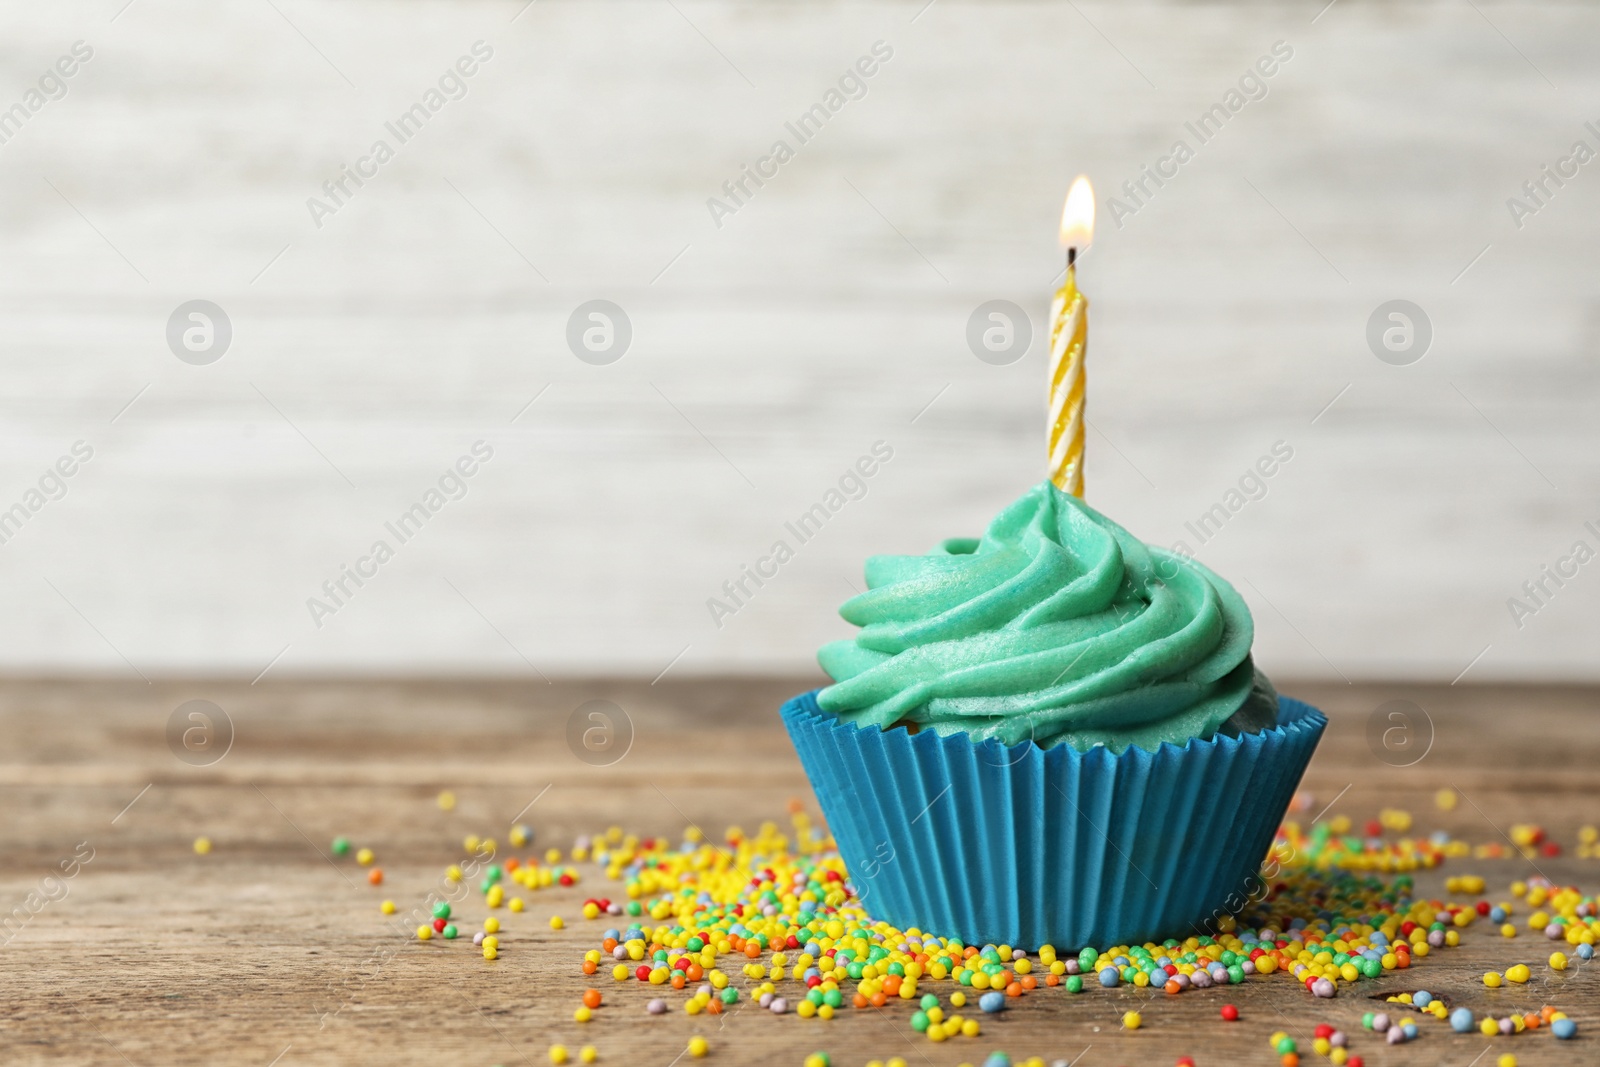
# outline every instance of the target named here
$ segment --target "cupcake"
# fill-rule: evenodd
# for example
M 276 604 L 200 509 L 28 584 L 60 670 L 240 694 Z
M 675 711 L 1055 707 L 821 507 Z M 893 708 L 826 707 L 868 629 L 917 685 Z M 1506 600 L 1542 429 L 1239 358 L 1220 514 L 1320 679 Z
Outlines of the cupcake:
M 1145 544 L 1077 498 L 1045 481 L 1003 510 L 980 539 L 951 539 L 925 556 L 875 556 L 866 564 L 867 591 L 844 604 L 840 615 L 860 628 L 853 639 L 825 645 L 818 659 L 835 684 L 790 700 L 782 715 L 864 906 L 878 918 L 973 944 L 1104 946 L 1204 933 L 1208 923 L 1237 910 L 1261 884 L 1256 873 L 1327 721 L 1314 708 L 1278 695 L 1250 657 L 1254 625 L 1245 602 L 1229 584 L 1193 559 Z

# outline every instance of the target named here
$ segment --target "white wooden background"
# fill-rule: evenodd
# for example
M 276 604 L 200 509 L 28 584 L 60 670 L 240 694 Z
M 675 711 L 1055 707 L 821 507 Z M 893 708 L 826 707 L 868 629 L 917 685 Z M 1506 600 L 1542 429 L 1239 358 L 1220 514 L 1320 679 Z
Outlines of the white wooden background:
M 1600 677 L 1594 642 L 1600 563 L 1589 565 L 1519 631 L 1505 601 L 1600 519 L 1596 285 L 1600 163 L 1589 165 L 1518 231 L 1504 201 L 1600 119 L 1599 10 L 1569 4 L 1292 4 L 562 2 L 100 0 L 42 5 L 6 0 L 0 32 L 0 107 L 10 105 L 77 39 L 95 56 L 0 152 L 0 508 L 10 505 L 78 438 L 95 458 L 0 551 L 0 669 L 15 671 L 413 672 L 636 673 L 812 669 L 814 646 L 848 630 L 834 613 L 870 552 L 914 551 L 981 526 L 1042 472 L 1043 344 L 1005 368 L 978 362 L 963 341 L 967 315 L 983 300 L 1010 298 L 1042 322 L 1059 257 L 1052 232 L 1068 180 L 1086 170 L 1109 196 L 1280 39 L 1295 51 L 1270 85 L 1120 231 L 1106 217 L 1080 277 L 1093 302 L 1089 500 L 1147 539 L 1169 544 L 1278 439 L 1296 456 L 1199 556 L 1236 581 L 1257 614 L 1260 659 L 1272 673 L 1334 677 Z M 305 602 L 478 438 L 497 449 L 464 500 L 448 506 L 336 616 L 315 628 Z M 879 438 L 895 459 L 735 617 L 714 628 L 704 603 Z M 495 56 L 347 207 L 316 230 L 304 203 L 480 38 Z M 704 203 L 880 39 L 894 58 L 754 200 L 718 230 Z M 1427 358 L 1404 368 L 1378 362 L 1363 339 L 1368 314 L 1395 297 L 1420 303 L 1436 330 Z M 167 315 L 195 297 L 220 303 L 235 328 L 231 350 L 211 366 L 182 364 L 165 347 Z M 599 296 L 627 309 L 636 337 L 620 363 L 591 367 L 566 350 L 567 314 Z

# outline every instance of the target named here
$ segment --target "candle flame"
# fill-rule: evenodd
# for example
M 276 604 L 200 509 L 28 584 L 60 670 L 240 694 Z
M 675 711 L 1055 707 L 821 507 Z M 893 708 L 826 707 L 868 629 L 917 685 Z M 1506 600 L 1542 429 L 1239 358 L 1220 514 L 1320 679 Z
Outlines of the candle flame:
M 1086 175 L 1079 175 L 1071 185 L 1064 204 L 1059 235 L 1062 248 L 1074 248 L 1081 252 L 1087 249 L 1092 242 L 1095 216 L 1095 200 L 1092 186 Z

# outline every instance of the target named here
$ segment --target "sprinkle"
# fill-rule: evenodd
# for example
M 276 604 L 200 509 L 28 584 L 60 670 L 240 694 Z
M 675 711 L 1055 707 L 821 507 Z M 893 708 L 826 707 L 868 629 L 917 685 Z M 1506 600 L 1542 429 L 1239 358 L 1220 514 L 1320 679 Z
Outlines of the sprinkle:
M 1124 1013 L 1122 1020 L 1123 1027 L 1128 1030 L 1137 1030 L 1141 1026 L 1142 1018 L 1139 1012 L 1135 1011 L 1129 1011 Z
M 446 790 L 439 793 L 437 799 L 437 805 L 441 811 L 450 811 L 454 809 L 456 802 L 455 794 L 450 791 Z
M 211 851 L 212 843 L 208 837 L 201 836 L 195 839 L 193 845 L 193 849 L 196 854 L 205 855 Z
M 1222 1006 L 1220 1010 L 1221 1018 L 1226 1021 L 1236 1021 L 1241 1017 L 1238 1008 L 1234 1005 L 1230 1003 Z

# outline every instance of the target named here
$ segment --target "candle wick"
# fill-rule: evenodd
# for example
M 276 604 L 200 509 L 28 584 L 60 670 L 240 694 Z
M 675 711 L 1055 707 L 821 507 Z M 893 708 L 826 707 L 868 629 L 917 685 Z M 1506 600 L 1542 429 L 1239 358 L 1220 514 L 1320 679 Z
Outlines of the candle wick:
M 1077 248 L 1074 246 L 1067 249 L 1067 266 L 1070 270 L 1074 266 L 1077 255 Z

